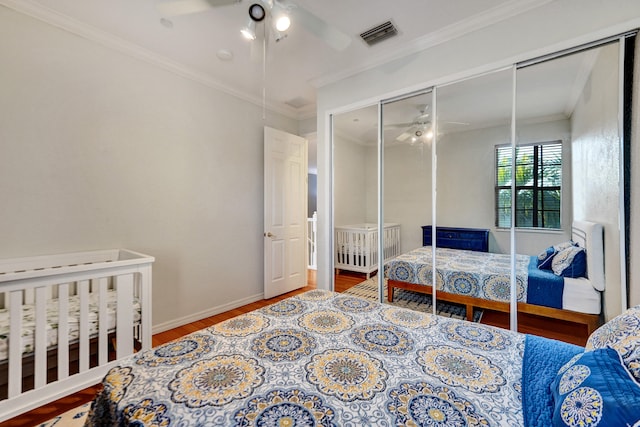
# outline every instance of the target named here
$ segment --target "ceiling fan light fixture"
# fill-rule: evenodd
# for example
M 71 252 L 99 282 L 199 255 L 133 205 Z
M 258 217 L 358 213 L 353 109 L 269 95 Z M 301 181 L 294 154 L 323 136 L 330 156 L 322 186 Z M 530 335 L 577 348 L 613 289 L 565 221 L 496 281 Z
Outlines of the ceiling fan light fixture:
M 287 37 L 287 33 L 285 32 L 278 31 L 277 29 L 274 29 L 273 32 L 274 41 L 279 42 Z
M 257 3 L 254 3 L 249 7 L 248 12 L 251 19 L 256 22 L 260 22 L 265 19 L 266 14 L 265 10 L 263 6 Z
M 255 31 L 256 25 L 255 21 L 251 20 L 250 19 L 246 26 L 241 29 L 241 35 L 248 40 L 254 40 L 256 39 L 256 35 Z
M 290 17 L 285 14 L 281 14 L 283 15 L 277 16 L 275 22 L 275 26 L 278 31 L 283 32 L 288 30 L 291 24 Z

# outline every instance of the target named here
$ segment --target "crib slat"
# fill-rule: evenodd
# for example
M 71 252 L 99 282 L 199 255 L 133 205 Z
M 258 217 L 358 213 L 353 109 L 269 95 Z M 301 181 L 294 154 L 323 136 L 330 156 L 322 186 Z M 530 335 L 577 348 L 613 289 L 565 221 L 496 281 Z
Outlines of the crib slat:
M 98 340 L 99 362 L 99 366 L 108 362 L 108 331 L 107 308 L 107 287 L 108 285 L 107 278 L 101 278 L 97 280 L 98 288 L 97 292 L 98 294 L 98 323 L 99 333 Z
M 129 355 L 133 353 L 133 287 L 134 279 L 133 274 L 124 274 L 116 277 L 117 301 L 117 313 L 116 322 L 117 326 L 116 335 L 116 358 L 120 359 L 122 357 Z
M 90 343 L 89 338 L 89 280 L 85 280 L 77 282 L 77 292 L 79 296 L 80 309 L 79 320 L 79 372 L 83 372 L 89 370 L 89 347 Z
M 8 355 L 9 359 L 8 366 L 8 394 L 9 398 L 17 396 L 22 392 L 22 340 L 21 336 L 22 324 L 22 309 L 23 291 L 12 291 L 9 297 L 10 303 L 9 314 L 10 322 L 8 343 L 9 347 Z
M 68 298 L 69 296 L 69 283 L 58 285 L 58 349 L 57 354 L 58 364 L 57 368 L 58 372 L 58 381 L 69 376 L 69 326 L 68 322 L 69 304 Z
M 348 262 L 351 262 L 355 264 L 353 265 L 357 265 L 357 262 L 355 261 L 357 249 L 357 235 L 353 234 L 348 236 L 348 254 L 350 254 L 351 258 L 352 259 L 348 259 Z
M 35 370 L 34 375 L 34 388 L 40 388 L 46 384 L 47 356 L 47 337 L 46 333 L 47 323 L 47 309 L 46 305 L 47 295 L 47 287 L 39 287 L 35 289 L 35 328 L 34 339 L 35 355 L 34 366 Z

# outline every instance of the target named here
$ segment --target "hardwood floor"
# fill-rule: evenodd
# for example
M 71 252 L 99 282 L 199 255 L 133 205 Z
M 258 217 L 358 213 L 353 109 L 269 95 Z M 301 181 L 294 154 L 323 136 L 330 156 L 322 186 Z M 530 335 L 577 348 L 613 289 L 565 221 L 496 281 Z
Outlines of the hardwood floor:
M 588 336 L 587 326 L 566 321 L 548 318 L 522 313 L 518 313 L 518 332 L 546 337 L 582 346 L 586 344 Z M 489 310 L 485 310 L 482 318 L 481 323 L 508 329 L 510 321 L 509 314 Z
M 309 270 L 308 275 L 307 286 L 298 290 L 267 300 L 259 301 L 160 333 L 153 335 L 153 346 L 160 345 L 181 337 L 187 334 L 248 312 L 258 309 L 286 298 L 316 288 L 317 279 L 314 271 Z M 528 315 L 518 315 L 519 331 L 582 345 L 586 343 L 587 336 L 586 327 L 565 322 Z M 99 389 L 97 385 L 36 409 L 0 424 L 0 427 L 35 426 L 84 403 L 91 401 Z M 366 279 L 366 274 L 342 271 L 335 276 L 335 292 L 343 292 Z M 485 310 L 481 323 L 505 328 L 509 328 L 509 316 L 504 313 L 493 312 Z
M 352 287 L 360 283 L 366 279 L 366 274 L 348 271 L 343 270 L 336 274 L 334 284 L 335 282 L 334 290 L 337 292 L 343 292 Z

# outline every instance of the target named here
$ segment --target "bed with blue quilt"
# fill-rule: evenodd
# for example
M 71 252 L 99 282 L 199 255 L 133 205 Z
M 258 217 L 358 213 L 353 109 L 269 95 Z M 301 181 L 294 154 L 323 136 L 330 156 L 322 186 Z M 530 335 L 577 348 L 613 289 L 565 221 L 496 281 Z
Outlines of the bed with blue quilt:
M 571 241 L 551 246 L 537 256 L 515 254 L 515 270 L 518 311 L 527 313 L 585 324 L 589 335 L 599 325 L 601 308 L 601 293 L 604 289 L 603 249 L 603 230 L 600 224 L 587 221 L 574 221 Z M 475 307 L 507 312 L 510 310 L 511 276 L 511 254 L 480 252 L 442 247 L 435 247 L 436 295 L 439 300 L 466 305 L 469 321 Z M 393 301 L 394 289 L 398 288 L 418 292 L 432 294 L 434 246 L 423 246 L 396 257 L 385 264 L 385 274 L 388 281 L 388 300 Z
M 640 307 L 636 307 L 593 333 L 586 348 L 464 321 L 406 309 L 329 291 L 313 290 L 212 326 L 163 345 L 122 359 L 104 376 L 103 387 L 92 404 L 86 425 L 187 426 L 471 426 L 634 425 L 640 418 L 640 387 L 637 382 L 640 370 Z

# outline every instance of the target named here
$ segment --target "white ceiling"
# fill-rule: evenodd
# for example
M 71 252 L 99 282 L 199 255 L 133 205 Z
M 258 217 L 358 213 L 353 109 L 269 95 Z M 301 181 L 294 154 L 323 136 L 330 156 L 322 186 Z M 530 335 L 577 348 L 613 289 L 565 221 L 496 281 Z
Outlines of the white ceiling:
M 299 120 L 315 116 L 316 88 L 322 85 L 426 48 L 511 17 L 550 2 L 543 0 L 291 0 L 352 38 L 350 45 L 342 51 L 334 50 L 323 41 L 293 22 L 286 38 L 279 42 L 267 43 L 264 80 L 262 60 L 251 54 L 251 43 L 241 37 L 240 28 L 247 22 L 249 5 L 260 0 L 247 1 L 214 8 L 199 13 L 170 17 L 171 27 L 163 25 L 157 3 L 172 0 L 0 0 L 2 4 L 78 34 L 116 48 L 261 105 L 264 93 L 269 108 Z M 390 19 L 400 31 L 398 36 L 370 47 L 359 38 L 359 33 Z M 233 58 L 225 62 L 215 55 L 221 50 L 232 52 Z

